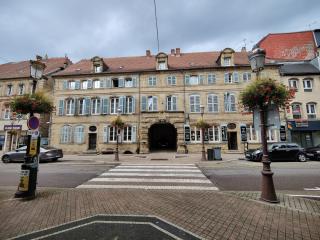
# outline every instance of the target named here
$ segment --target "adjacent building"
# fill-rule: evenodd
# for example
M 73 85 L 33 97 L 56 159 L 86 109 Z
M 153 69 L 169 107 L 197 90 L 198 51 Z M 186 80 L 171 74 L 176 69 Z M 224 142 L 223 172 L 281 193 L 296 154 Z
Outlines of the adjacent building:
M 205 106 L 203 117 L 211 126 L 205 134 L 206 147 L 220 146 L 223 151 L 236 152 L 243 151 L 243 139 L 254 144 L 259 142 L 259 133 L 253 129 L 253 115 L 245 113 L 239 104 L 239 94 L 246 85 L 254 80 L 248 60 L 248 54 L 244 49 L 237 53 L 232 48 L 227 48 L 219 52 L 205 52 L 183 53 L 179 47 L 171 50 L 168 54 L 163 52 L 153 55 L 148 49 L 145 56 L 131 57 L 107 58 L 95 57 L 83 60 L 54 75 L 54 92 L 56 111 L 52 117 L 51 143 L 69 153 L 90 152 L 106 153 L 114 151 L 118 137 L 121 153 L 144 153 L 160 150 L 171 150 L 181 152 L 199 152 L 201 148 L 201 131 L 196 127 L 196 123 L 201 117 L 201 105 Z M 278 64 L 269 63 L 262 72 L 264 76 L 279 79 Z M 111 123 L 119 114 L 126 124 L 119 133 Z M 279 141 L 279 129 L 268 129 L 268 137 L 269 141 Z M 245 131 L 240 133 L 241 126 Z
M 27 116 L 17 114 L 12 112 L 10 108 L 10 101 L 16 96 L 31 93 L 33 84 L 30 72 L 31 66 L 30 61 L 22 61 L 20 62 L 11 62 L 0 65 L 0 107 L 1 111 L 0 124 L 0 149 L 4 152 L 17 148 L 17 147 L 26 143 L 27 130 L 28 130 L 26 122 Z M 42 58 L 38 55 L 36 59 L 42 61 L 46 66 L 44 73 L 44 78 L 38 81 L 37 86 L 37 90 L 43 90 L 52 94 L 53 82 L 51 75 L 58 72 L 67 67 L 72 62 L 67 58 Z M 40 130 L 45 141 L 48 138 L 48 132 L 50 121 L 49 115 L 44 115 L 41 119 L 41 126 L 44 128 Z

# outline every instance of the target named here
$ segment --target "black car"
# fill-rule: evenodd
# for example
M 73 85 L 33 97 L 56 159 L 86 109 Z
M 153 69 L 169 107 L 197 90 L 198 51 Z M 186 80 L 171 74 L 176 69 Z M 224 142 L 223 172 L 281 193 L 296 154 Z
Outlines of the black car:
M 319 145 L 311 147 L 306 148 L 306 154 L 308 158 L 316 160 L 320 160 L 320 143 Z
M 270 161 L 296 161 L 305 162 L 306 160 L 306 154 L 305 150 L 295 143 L 275 143 L 268 146 L 268 153 Z M 262 148 L 257 148 L 259 149 L 250 149 L 245 152 L 245 156 L 247 160 L 256 161 L 261 161 L 262 159 Z
M 57 161 L 58 159 L 63 157 L 63 154 L 62 149 L 59 149 L 51 147 L 40 147 L 39 160 L 39 161 L 43 162 L 44 161 Z M 5 153 L 1 158 L 4 163 L 15 162 L 23 162 L 26 154 L 27 145 L 22 147 L 18 148 L 15 150 L 8 152 Z

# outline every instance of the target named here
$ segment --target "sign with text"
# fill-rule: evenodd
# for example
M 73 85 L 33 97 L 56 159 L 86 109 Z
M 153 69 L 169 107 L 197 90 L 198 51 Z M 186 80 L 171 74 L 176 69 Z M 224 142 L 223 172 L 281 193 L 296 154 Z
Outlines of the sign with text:
M 184 138 L 185 142 L 190 142 L 191 140 L 190 126 L 188 125 L 184 125 Z
M 22 129 L 22 125 L 4 125 L 4 131 L 11 130 L 21 130 Z
M 281 125 L 283 126 L 280 126 L 280 140 L 282 141 L 286 141 L 286 130 L 285 126 Z
M 245 125 L 241 125 L 243 126 L 240 126 L 241 140 L 241 141 L 246 142 L 247 140 L 247 129 Z

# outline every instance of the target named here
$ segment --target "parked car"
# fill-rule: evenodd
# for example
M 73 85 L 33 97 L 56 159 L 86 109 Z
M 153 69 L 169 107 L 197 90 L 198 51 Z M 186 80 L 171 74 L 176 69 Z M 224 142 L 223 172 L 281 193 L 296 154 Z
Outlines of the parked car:
M 298 144 L 294 143 L 275 143 L 268 146 L 268 154 L 270 161 L 296 161 L 305 162 L 306 160 L 306 154 L 305 149 L 299 146 Z M 256 161 L 261 161 L 262 159 L 262 148 L 257 148 L 259 149 L 250 149 L 245 152 L 245 156 L 247 160 Z
M 320 160 L 320 143 L 319 145 L 311 147 L 306 148 L 306 154 L 308 158 L 316 160 Z
M 39 161 L 57 161 L 58 159 L 63 157 L 63 154 L 62 149 L 58 149 L 51 147 L 40 147 Z M 4 163 L 13 162 L 23 162 L 26 154 L 27 145 L 22 147 L 18 148 L 15 150 L 8 152 L 5 153 L 1 158 Z

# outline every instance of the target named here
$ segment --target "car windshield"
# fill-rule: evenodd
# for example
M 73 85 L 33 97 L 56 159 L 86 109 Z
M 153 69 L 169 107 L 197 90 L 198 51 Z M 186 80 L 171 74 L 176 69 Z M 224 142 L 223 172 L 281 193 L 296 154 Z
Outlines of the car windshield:
M 15 150 L 21 151 L 26 150 L 27 146 L 23 146 L 23 147 L 18 148 Z

